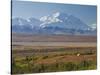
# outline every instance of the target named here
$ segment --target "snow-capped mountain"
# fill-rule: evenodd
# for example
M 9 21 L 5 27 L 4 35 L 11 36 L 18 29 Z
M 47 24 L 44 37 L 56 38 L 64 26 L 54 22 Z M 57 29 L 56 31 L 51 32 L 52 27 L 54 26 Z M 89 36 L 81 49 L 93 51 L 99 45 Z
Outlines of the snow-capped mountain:
M 28 32 L 33 33 L 34 31 L 35 29 L 36 31 L 37 27 L 38 29 L 41 22 L 40 21 L 36 19 L 31 17 L 32 18 L 26 19 L 20 18 L 16 18 L 12 19 L 12 31 L 15 32 L 23 32 L 30 33 Z
M 53 15 L 42 16 L 39 20 L 32 17 L 28 19 L 16 18 L 12 19 L 12 31 L 15 32 L 22 32 L 26 33 L 41 34 L 89 34 L 93 33 L 93 31 L 90 26 L 89 26 L 80 19 L 76 17 L 73 15 L 69 15 L 65 13 L 56 12 L 56 13 L 51 14 Z
M 32 17 L 28 19 L 28 21 L 32 28 L 39 28 L 39 27 L 42 22 Z
M 52 26 L 53 27 L 57 27 L 70 29 L 74 29 L 87 30 L 89 29 L 89 26 L 87 25 L 78 18 L 72 15 L 68 15 L 64 13 L 62 13 L 56 12 L 58 13 L 54 13 L 53 15 L 41 17 L 40 20 L 40 21 L 44 22 L 43 23 L 39 25 L 43 28 Z
M 22 18 L 17 18 L 19 17 L 12 19 L 12 25 L 14 25 L 23 26 L 28 24 L 27 20 L 26 20 Z
M 93 30 L 97 30 L 97 25 L 98 24 L 94 23 L 90 25 L 89 25 L 92 31 Z
M 62 20 L 61 20 L 57 17 L 61 14 L 59 12 L 55 13 L 53 15 L 45 16 L 41 17 L 40 20 L 40 21 L 44 22 L 40 24 L 40 27 L 44 28 L 44 27 L 48 26 L 48 25 L 53 23 L 62 22 Z

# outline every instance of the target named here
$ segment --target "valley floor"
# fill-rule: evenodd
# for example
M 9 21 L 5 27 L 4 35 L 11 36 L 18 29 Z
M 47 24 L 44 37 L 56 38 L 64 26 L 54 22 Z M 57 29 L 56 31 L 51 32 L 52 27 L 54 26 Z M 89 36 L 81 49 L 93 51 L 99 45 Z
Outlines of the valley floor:
M 69 71 L 86 70 L 91 70 L 96 69 L 96 68 L 97 62 L 96 64 L 97 58 L 96 47 L 67 47 L 63 46 L 57 47 L 47 46 L 49 47 L 45 46 L 47 47 L 41 46 L 43 47 L 39 46 L 40 47 L 34 46 L 35 47 L 31 46 L 27 47 L 29 46 L 23 46 L 17 47 L 17 45 L 15 49 L 15 46 L 13 51 L 12 49 L 12 73 L 16 74 L 16 73 L 18 74 L 23 73 L 21 74 L 26 73 L 34 73 L 51 72 L 65 71 Z
M 92 41 L 82 42 L 83 41 L 82 38 L 80 43 L 80 41 L 76 42 L 75 41 L 73 42 L 53 42 L 55 41 L 49 42 L 51 41 L 46 42 L 45 40 L 45 42 L 38 40 L 40 41 L 35 40 L 38 42 L 33 41 L 29 42 L 29 40 L 25 41 L 24 42 L 25 38 L 23 41 L 18 41 L 18 39 L 22 39 L 21 37 L 19 38 L 17 36 L 17 41 L 15 40 L 12 41 L 12 74 L 18 74 L 31 73 L 35 73 L 52 72 L 68 71 L 72 71 L 89 70 L 95 70 L 97 67 L 97 46 L 96 41 Z M 92 39 L 94 39 L 93 37 Z

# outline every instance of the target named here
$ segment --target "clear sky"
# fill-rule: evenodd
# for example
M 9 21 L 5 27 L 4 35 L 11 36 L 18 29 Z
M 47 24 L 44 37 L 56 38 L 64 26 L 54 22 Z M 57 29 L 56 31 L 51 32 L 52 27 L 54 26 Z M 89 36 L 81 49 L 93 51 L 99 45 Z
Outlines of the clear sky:
M 98 23 L 96 22 L 97 20 L 97 8 L 96 6 L 84 5 L 80 5 L 66 4 L 51 3 L 45 3 L 41 2 L 43 3 L 38 2 L 24 1 L 13 1 L 12 4 L 12 17 L 21 17 L 26 19 L 30 17 L 33 17 L 38 19 L 43 16 L 45 16 L 51 14 L 55 12 L 62 12 L 66 13 L 70 15 L 73 15 L 79 18 L 87 24 L 89 25 Z

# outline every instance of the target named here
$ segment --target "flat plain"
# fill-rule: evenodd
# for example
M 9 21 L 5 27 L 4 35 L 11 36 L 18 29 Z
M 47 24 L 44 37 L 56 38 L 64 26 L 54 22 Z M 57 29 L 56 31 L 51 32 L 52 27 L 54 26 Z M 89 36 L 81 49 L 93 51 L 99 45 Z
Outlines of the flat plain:
M 96 69 L 97 61 L 97 44 L 96 40 L 97 38 L 96 36 L 82 35 L 41 35 L 23 34 L 19 34 L 13 33 L 12 36 L 12 73 L 18 73 L 16 74 L 23 73 L 33 73 L 50 72 L 67 71 L 85 70 L 91 70 Z

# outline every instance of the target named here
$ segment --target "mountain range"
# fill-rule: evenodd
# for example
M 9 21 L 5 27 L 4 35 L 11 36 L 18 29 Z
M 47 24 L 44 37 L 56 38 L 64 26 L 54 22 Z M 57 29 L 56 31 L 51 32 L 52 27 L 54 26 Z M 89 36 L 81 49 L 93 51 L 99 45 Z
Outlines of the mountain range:
M 73 15 L 69 15 L 65 13 L 57 12 L 50 15 L 46 16 L 43 16 L 39 19 L 33 18 L 35 17 L 31 17 L 28 19 L 24 19 L 19 17 L 13 18 L 12 19 L 12 32 L 21 33 L 25 33 L 40 34 L 63 34 L 68 35 L 66 34 L 79 35 L 96 35 L 97 29 L 96 31 L 96 27 L 92 27 L 83 22 L 82 20 L 77 17 L 76 17 Z

